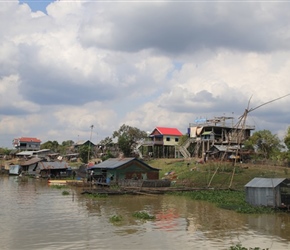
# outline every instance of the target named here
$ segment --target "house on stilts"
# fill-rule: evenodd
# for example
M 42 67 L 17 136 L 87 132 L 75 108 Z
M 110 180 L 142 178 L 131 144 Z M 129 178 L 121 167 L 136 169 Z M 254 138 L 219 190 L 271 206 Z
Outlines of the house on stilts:
M 233 123 L 233 117 L 224 117 L 216 117 L 212 119 L 196 119 L 194 123 L 190 123 L 187 131 L 188 138 L 179 148 L 179 152 L 185 157 L 195 157 L 202 158 L 206 156 L 213 158 L 229 157 L 233 157 L 233 152 L 236 152 L 237 148 L 241 148 L 241 142 L 245 141 L 251 136 L 251 132 L 256 127 L 247 125 L 243 126 L 235 126 Z
M 140 158 L 143 158 L 143 155 L 148 155 L 149 157 L 160 158 L 176 158 L 179 152 L 178 149 L 179 140 L 183 134 L 176 128 L 162 127 L 157 127 L 153 129 L 153 130 L 148 136 L 147 138 L 140 142 L 137 148 Z

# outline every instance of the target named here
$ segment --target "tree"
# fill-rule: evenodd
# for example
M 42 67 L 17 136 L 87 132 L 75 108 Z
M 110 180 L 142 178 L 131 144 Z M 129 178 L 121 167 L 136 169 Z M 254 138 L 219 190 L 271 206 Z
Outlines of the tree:
M 284 138 L 284 142 L 289 152 L 290 150 L 290 127 L 288 127 L 287 132 Z
M 87 145 L 84 145 L 80 147 L 79 150 L 79 157 L 83 163 L 88 163 L 89 159 L 88 158 L 89 154 L 88 154 L 90 150 L 90 155 L 92 155 L 92 148 Z
M 69 147 L 73 145 L 74 143 L 74 141 L 72 140 L 65 140 L 67 141 L 63 141 L 61 145 L 65 147 Z
M 253 134 L 245 143 L 245 147 L 248 149 L 252 149 L 256 151 L 258 153 L 262 154 L 265 159 L 269 159 L 277 156 L 280 152 L 280 151 L 283 147 L 280 140 L 277 135 L 273 135 L 269 130 L 261 130 L 263 131 L 258 131 L 254 133 Z
M 110 137 L 106 137 L 106 138 L 100 141 L 99 144 L 103 147 L 109 147 L 113 146 L 113 139 Z
M 146 132 L 139 129 L 135 127 L 133 127 L 123 124 L 119 129 L 118 131 L 114 131 L 113 136 L 113 138 L 118 138 L 118 145 L 119 149 L 123 152 L 124 156 L 130 156 L 132 152 L 137 145 L 139 140 L 146 138 L 147 136 Z
M 48 142 L 43 143 L 40 148 L 43 149 L 49 149 L 53 151 L 54 152 L 58 152 L 59 150 L 59 145 L 57 141 L 46 141 Z
M 63 141 L 61 145 L 59 145 L 58 149 L 59 153 L 63 154 L 63 155 L 68 153 L 71 152 L 72 147 L 74 143 L 74 141 L 70 140 L 66 140 L 68 141 Z
M 0 148 L 0 154 L 3 155 L 9 155 L 12 150 L 13 149 L 4 148 Z
M 282 152 L 281 153 L 281 157 L 287 165 L 288 166 L 290 166 L 290 127 L 288 127 L 286 134 L 283 141 L 287 149 L 286 151 Z

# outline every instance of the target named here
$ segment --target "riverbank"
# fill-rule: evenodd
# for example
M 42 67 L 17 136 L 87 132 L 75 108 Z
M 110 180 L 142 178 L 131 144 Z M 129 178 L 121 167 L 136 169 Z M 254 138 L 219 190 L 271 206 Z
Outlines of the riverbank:
M 244 186 L 255 177 L 272 178 L 290 178 L 290 168 L 278 166 L 261 165 L 238 163 L 234 166 L 228 162 L 217 162 L 209 161 L 203 164 L 198 163 L 198 159 L 192 159 L 152 159 L 144 161 L 151 166 L 160 169 L 159 176 L 160 179 L 170 179 L 173 187 L 183 187 L 198 188 L 202 189 L 206 188 L 221 189 L 225 189 L 244 190 Z M 1 164 L 3 170 L 0 174 L 8 174 L 9 165 L 13 161 L 2 161 Z M 82 163 L 74 163 L 73 169 L 77 169 Z
M 236 190 L 244 190 L 244 186 L 255 177 L 272 178 L 290 178 L 290 169 L 286 167 L 264 165 L 246 164 L 239 163 L 234 166 L 228 162 L 213 162 L 209 161 L 203 164 L 197 163 L 196 159 L 153 159 L 145 162 L 155 168 L 160 169 L 159 179 L 165 178 L 170 179 L 175 186 L 184 186 L 200 188 L 226 189 L 228 188 Z

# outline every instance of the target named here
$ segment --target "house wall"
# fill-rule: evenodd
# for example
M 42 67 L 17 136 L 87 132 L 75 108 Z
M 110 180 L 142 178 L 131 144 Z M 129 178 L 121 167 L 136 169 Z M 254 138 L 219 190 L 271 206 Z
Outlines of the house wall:
M 175 136 L 165 135 L 163 137 L 163 145 L 168 146 L 174 146 L 178 145 L 179 140 L 179 136 Z
M 20 142 L 20 144 L 17 148 L 21 150 L 39 150 L 40 148 L 40 143 L 36 142 Z
M 114 170 L 108 170 L 109 173 L 114 174 L 115 177 L 116 175 L 116 180 L 129 179 L 147 179 L 151 180 L 155 179 L 159 179 L 159 171 L 148 168 L 145 166 L 141 164 L 133 162 L 133 164 L 127 165 L 123 167 L 117 169 L 113 171 Z
M 273 188 L 261 188 L 251 187 L 247 187 L 246 190 L 246 201 L 250 204 L 256 206 L 263 206 L 276 207 L 281 205 L 281 198 L 280 191 L 279 187 Z
M 128 164 L 118 168 L 114 169 L 106 168 L 108 169 L 97 169 L 99 168 L 94 169 L 94 175 L 104 176 L 104 178 L 111 178 L 113 175 L 113 179 L 110 181 L 116 181 L 128 179 L 132 179 L 141 180 L 141 179 L 146 180 L 154 180 L 159 179 L 159 172 L 160 171 L 149 168 L 145 165 L 140 164 L 142 163 L 137 162 L 133 162 L 130 164 Z
M 118 174 L 117 174 L 120 178 L 121 179 L 143 179 L 145 174 L 146 174 L 146 179 L 158 179 L 159 177 L 159 175 L 158 170 L 153 170 L 143 165 L 137 163 L 133 163 L 123 168 L 118 169 Z M 142 175 L 143 173 L 143 177 Z

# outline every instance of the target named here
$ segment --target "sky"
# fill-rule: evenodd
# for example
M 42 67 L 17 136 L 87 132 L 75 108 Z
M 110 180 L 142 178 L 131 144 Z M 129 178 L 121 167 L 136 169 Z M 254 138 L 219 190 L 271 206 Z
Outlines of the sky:
M 12 148 L 12 139 L 20 137 L 37 137 L 43 142 L 55 140 L 61 143 L 67 140 L 79 141 L 91 139 L 94 144 L 109 136 L 123 124 L 151 132 L 156 126 L 175 127 L 185 134 L 189 125 L 199 118 L 209 119 L 221 116 L 233 116 L 236 123 L 247 107 L 253 108 L 290 93 L 290 22 L 289 18 L 290 1 L 146 1 L 66 0 L 50 1 L 0 0 L 0 147 Z M 247 124 L 255 126 L 256 131 L 267 129 L 283 139 L 290 123 L 290 95 L 263 106 L 249 113 Z

